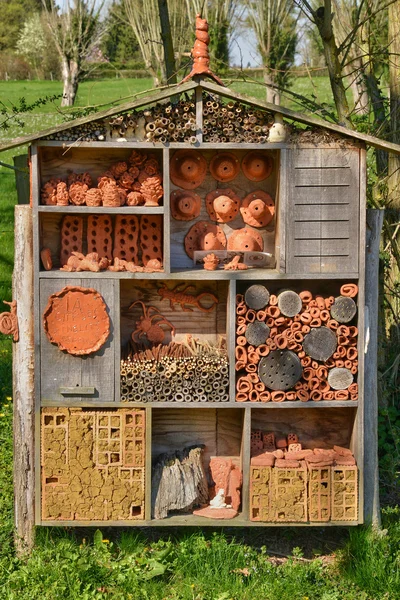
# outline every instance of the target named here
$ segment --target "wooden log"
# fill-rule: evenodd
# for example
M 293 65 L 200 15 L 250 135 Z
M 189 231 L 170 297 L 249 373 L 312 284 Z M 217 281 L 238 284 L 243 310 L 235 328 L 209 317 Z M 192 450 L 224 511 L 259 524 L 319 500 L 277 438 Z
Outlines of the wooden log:
M 366 322 L 365 373 L 364 378 L 364 436 L 367 443 L 364 459 L 364 519 L 366 523 L 380 526 L 379 480 L 378 461 L 378 394 L 377 371 L 378 331 L 379 259 L 380 234 L 383 222 L 384 211 L 369 209 L 367 213 L 367 228 L 365 290 L 365 300 L 367 317 Z
M 335 297 L 335 301 L 331 308 L 331 317 L 340 323 L 347 323 L 351 321 L 357 312 L 357 308 L 356 304 L 352 298 L 343 296 L 340 296 L 336 298 Z
M 22 555 L 30 552 L 34 544 L 34 527 L 35 523 L 34 510 L 34 421 L 35 414 L 34 385 L 34 357 L 33 264 L 32 209 L 28 206 L 15 206 L 15 251 L 13 281 L 13 297 L 17 302 L 17 314 L 19 326 L 19 341 L 13 345 L 13 372 L 14 440 L 14 497 L 15 543 L 17 554 Z
M 270 328 L 264 322 L 260 321 L 256 321 L 248 325 L 245 332 L 245 336 L 249 344 L 257 347 L 265 343 L 270 333 Z
M 326 327 L 318 327 L 313 329 L 304 337 L 303 348 L 307 355 L 311 357 L 312 359 L 320 361 L 327 361 L 334 353 L 337 346 L 337 339 L 335 333 Z
M 335 367 L 329 371 L 328 378 L 328 382 L 331 387 L 335 390 L 343 390 L 348 388 L 353 382 L 353 376 L 350 370 L 346 368 L 337 368 Z
M 255 310 L 260 310 L 264 308 L 268 303 L 270 298 L 270 294 L 266 287 L 260 284 L 256 284 L 251 286 L 246 290 L 245 297 L 245 302 L 248 307 Z
M 285 391 L 292 388 L 300 378 L 302 374 L 302 369 L 300 360 L 294 352 L 287 350 L 274 350 L 260 360 L 258 372 L 260 379 L 268 389 Z
M 302 306 L 302 301 L 300 297 L 296 292 L 289 290 L 285 290 L 278 295 L 278 306 L 282 314 L 288 317 L 292 317 L 300 313 Z

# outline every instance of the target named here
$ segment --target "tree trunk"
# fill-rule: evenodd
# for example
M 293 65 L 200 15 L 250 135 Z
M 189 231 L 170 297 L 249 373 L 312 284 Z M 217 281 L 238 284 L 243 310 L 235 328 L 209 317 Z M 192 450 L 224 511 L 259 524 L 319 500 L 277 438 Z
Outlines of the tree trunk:
M 350 67 L 344 69 L 344 71 L 348 77 L 353 96 L 354 106 L 354 111 L 356 115 L 365 115 L 369 113 L 370 107 L 369 97 L 366 82 L 362 75 L 364 67 L 360 58 L 352 61 Z
M 174 50 L 169 15 L 167 0 L 158 0 L 158 4 L 161 27 L 161 35 L 163 43 L 165 65 L 166 71 L 166 84 L 177 84 L 176 68 L 174 56 Z
M 280 103 L 280 91 L 270 85 L 275 83 L 274 82 L 273 78 L 269 69 L 267 66 L 264 66 L 264 82 L 266 85 L 266 100 L 267 102 L 279 105 Z
M 72 59 L 70 60 L 66 57 L 62 57 L 62 69 L 63 91 L 63 95 L 61 103 L 61 107 L 73 106 L 75 101 L 76 94 L 78 89 L 78 85 L 80 70 L 78 62 Z
M 400 37 L 399 33 L 400 23 L 400 0 L 398 0 L 389 6 L 389 72 L 390 94 L 390 121 L 391 141 L 400 144 Z M 393 154 L 389 154 L 388 185 L 388 195 L 391 208 L 400 209 L 400 157 Z

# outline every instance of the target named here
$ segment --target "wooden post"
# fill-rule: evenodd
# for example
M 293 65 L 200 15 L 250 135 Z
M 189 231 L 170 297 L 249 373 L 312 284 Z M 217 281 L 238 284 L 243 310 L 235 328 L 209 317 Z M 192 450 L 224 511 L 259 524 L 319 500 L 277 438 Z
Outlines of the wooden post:
M 32 209 L 28 206 L 17 205 L 15 209 L 15 251 L 13 281 L 13 299 L 17 301 L 17 312 L 19 328 L 19 341 L 13 344 L 13 390 L 14 420 L 14 482 L 15 526 L 15 542 L 17 554 L 22 555 L 31 551 L 34 543 L 34 429 L 35 410 L 34 393 L 34 357 L 33 262 Z
M 365 353 L 364 400 L 364 443 L 365 447 L 364 460 L 364 522 L 380 527 L 378 452 L 378 398 L 377 375 L 378 325 L 379 264 L 379 255 L 380 237 L 383 221 L 384 211 L 369 209 L 367 213 L 366 244 L 365 302 L 366 308 Z

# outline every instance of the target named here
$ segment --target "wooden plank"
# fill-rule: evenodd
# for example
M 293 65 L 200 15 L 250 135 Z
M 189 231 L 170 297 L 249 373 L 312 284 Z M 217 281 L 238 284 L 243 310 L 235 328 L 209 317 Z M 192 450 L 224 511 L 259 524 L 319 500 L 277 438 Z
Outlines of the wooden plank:
M 148 207 L 144 206 L 132 207 L 126 206 L 122 207 L 103 207 L 73 206 L 71 205 L 67 207 L 61 206 L 50 206 L 40 205 L 37 210 L 41 213 L 49 213 L 72 214 L 123 214 L 125 215 L 136 214 L 140 215 L 145 214 L 153 215 L 158 214 L 164 214 L 165 210 L 163 206 L 155 207 Z
M 321 240 L 317 239 L 310 239 L 312 240 L 302 239 L 300 240 L 292 239 L 292 245 L 293 249 L 291 253 L 293 257 L 313 257 L 318 258 L 318 266 L 320 262 L 319 258 L 321 254 Z M 318 270 L 319 272 L 319 265 Z
M 163 90 L 152 93 L 139 99 L 115 106 L 109 109 L 97 112 L 95 115 L 91 115 L 75 119 L 33 134 L 17 137 L 10 141 L 0 145 L 0 151 L 27 144 L 34 141 L 50 135 L 64 131 L 72 127 L 76 127 L 92 121 L 98 120 L 131 110 L 138 109 L 143 106 L 152 104 L 168 98 L 174 95 L 189 91 L 196 88 L 197 84 L 191 81 L 184 84 L 180 84 L 176 86 L 166 86 Z
M 378 333 L 379 260 L 380 235 L 383 222 L 384 212 L 370 209 L 367 213 L 367 232 L 365 288 L 366 322 L 366 337 L 365 354 L 361 351 L 359 356 L 363 356 L 366 366 L 363 379 L 361 370 L 359 380 L 363 381 L 364 415 L 359 427 L 363 432 L 366 442 L 364 450 L 364 471 L 363 475 L 364 491 L 364 519 L 367 524 L 380 525 L 378 442 L 378 392 L 377 369 Z M 358 444 L 357 452 L 361 454 L 361 449 Z
M 208 409 L 212 408 L 225 409 L 242 409 L 249 405 L 236 402 L 228 402 L 216 404 L 210 403 L 204 403 L 192 404 L 188 403 L 166 402 L 102 402 L 100 408 L 128 408 L 132 407 L 137 408 L 151 407 L 153 409 L 164 409 L 168 408 L 185 409 Z M 352 409 L 358 406 L 358 401 L 323 401 L 317 402 L 309 401 L 304 403 L 299 401 L 286 401 L 282 403 L 270 403 L 255 405 L 251 406 L 264 410 L 299 409 L 309 409 L 314 408 L 323 410 L 327 408 L 344 408 Z M 95 403 L 83 400 L 77 401 L 72 400 L 67 402 L 60 403 L 59 401 L 43 400 L 41 406 L 60 406 L 61 404 L 69 406 L 86 408 L 88 407 L 93 408 Z
M 278 200 L 278 212 L 276 230 L 275 248 L 276 264 L 277 271 L 284 273 L 286 270 L 286 248 L 287 226 L 287 213 L 289 182 L 289 156 L 287 151 L 283 149 L 279 154 L 280 160 L 279 172 L 277 186 L 277 192 L 276 196 Z
M 216 456 L 223 456 L 240 457 L 241 455 L 243 428 L 242 419 L 243 415 L 242 411 L 232 408 L 229 410 L 225 410 L 221 413 L 218 407 L 216 410 Z
M 250 457 L 251 425 L 252 408 L 246 407 L 244 412 L 243 431 L 242 460 L 243 483 L 242 488 L 242 513 L 244 518 L 248 520 L 250 516 L 250 509 L 249 504 L 250 498 L 249 494 L 250 494 L 249 486 L 250 482 Z
M 163 248 L 164 256 L 163 260 L 164 272 L 169 273 L 171 269 L 170 246 L 170 185 L 169 164 L 170 154 L 168 150 L 164 148 L 163 153 L 163 176 L 164 198 L 164 207 L 165 209 L 163 223 Z
M 121 356 L 121 336 L 120 313 L 120 285 L 119 281 L 114 281 L 114 298 L 112 306 L 113 316 L 114 338 L 114 402 L 120 402 L 120 389 L 121 385 L 120 382 L 121 378 L 120 374 Z
M 146 407 L 145 416 L 146 420 L 145 447 L 145 519 L 150 521 L 151 517 L 151 489 L 152 467 L 152 410 L 150 407 Z
M 33 253 L 32 208 L 18 205 L 15 209 L 15 247 L 13 279 L 13 298 L 17 303 L 17 314 L 19 330 L 19 341 L 13 344 L 13 417 L 14 449 L 13 458 L 15 545 L 17 554 L 21 556 L 31 551 L 34 545 L 35 531 L 35 434 L 39 437 L 39 431 L 35 429 L 35 405 L 34 358 L 34 314 Z
M 340 194 L 336 187 L 322 186 L 320 187 L 302 187 L 296 188 L 295 194 L 293 196 L 294 203 L 299 206 L 303 207 L 304 205 L 321 206 L 326 204 L 329 205 L 350 205 L 354 200 L 354 195 L 349 187 L 340 187 Z
M 295 220 L 294 227 L 294 235 L 295 239 L 300 240 L 347 240 L 350 234 L 348 221 L 313 221 L 309 222 L 305 221 L 296 222 Z M 324 254 L 324 249 L 321 245 L 321 253 Z
M 229 284 L 229 292 L 227 306 L 227 343 L 229 366 L 229 392 L 230 402 L 235 402 L 236 394 L 236 382 L 235 359 L 235 348 L 236 344 L 235 340 L 236 336 L 236 281 L 232 280 Z
M 337 221 L 348 221 L 350 218 L 350 208 L 348 204 L 319 204 L 311 205 L 313 204 L 300 205 L 296 202 L 294 209 L 294 218 L 296 222 L 306 221 L 330 221 L 328 222 Z
M 344 168 L 349 167 L 349 157 L 352 151 L 342 147 L 341 152 L 337 152 L 337 148 L 332 148 L 328 149 L 323 153 L 316 153 L 314 148 L 318 147 L 320 150 L 322 145 L 318 144 L 311 148 L 303 148 L 295 150 L 296 169 L 325 168 Z
M 18 204 L 30 204 L 30 192 L 29 169 L 28 154 L 24 154 L 13 157 L 13 162 L 15 169 L 15 177 L 18 201 Z
M 294 182 L 296 187 L 315 187 L 332 186 L 340 188 L 349 186 L 351 181 L 351 172 L 349 168 L 322 168 L 296 168 L 294 174 Z
M 37 524 L 46 527 L 62 526 L 67 527 L 112 527 L 116 526 L 125 527 L 199 527 L 228 527 L 232 528 L 237 527 L 283 527 L 300 527 L 298 522 L 277 523 L 271 522 L 265 523 L 257 521 L 248 521 L 241 517 L 241 515 L 233 519 L 223 520 L 217 520 L 204 518 L 194 515 L 174 515 L 165 519 L 154 520 L 106 521 L 44 521 Z M 323 523 L 323 527 L 351 527 L 359 525 L 358 521 L 330 521 Z M 308 526 L 321 528 L 321 521 L 317 522 L 302 522 L 300 526 Z

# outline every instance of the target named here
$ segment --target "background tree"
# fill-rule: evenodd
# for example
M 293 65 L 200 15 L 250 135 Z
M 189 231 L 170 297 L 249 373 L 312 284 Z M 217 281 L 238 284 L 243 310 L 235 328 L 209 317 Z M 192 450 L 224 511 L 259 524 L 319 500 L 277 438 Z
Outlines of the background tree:
M 294 63 L 297 39 L 296 28 L 296 17 L 294 13 L 294 5 L 292 0 L 243 0 L 247 11 L 247 20 L 256 37 L 258 49 L 262 60 L 267 101 L 280 104 L 280 92 L 274 86 L 282 86 L 287 84 L 290 68 Z
M 127 17 L 124 8 L 123 3 L 119 0 L 114 0 L 110 6 L 108 20 L 108 28 L 102 40 L 101 45 L 102 52 L 112 64 L 122 65 L 131 61 L 136 60 L 140 57 L 139 45 L 131 27 L 127 21 Z
M 46 51 L 46 38 L 39 13 L 33 13 L 25 22 L 23 27 L 19 35 L 16 47 L 17 53 L 25 57 L 36 73 L 36 75 L 39 79 L 39 66 Z
M 60 60 L 63 85 L 63 95 L 61 106 L 73 106 L 75 99 L 79 82 L 84 74 L 85 62 L 94 48 L 98 46 L 105 31 L 104 22 L 102 24 L 101 17 L 105 0 L 65 0 L 62 10 L 53 4 L 49 6 L 47 0 L 42 0 L 46 21 L 55 43 Z
M 1 0 L 0 5 L 0 22 L 2 25 L 0 28 L 0 51 L 10 49 L 14 49 L 18 38 L 18 35 L 23 26 L 27 16 L 33 13 L 40 12 L 42 5 L 42 0 Z

